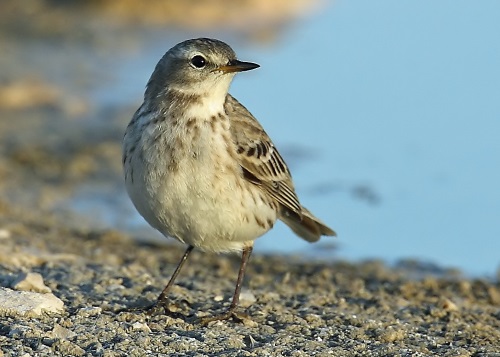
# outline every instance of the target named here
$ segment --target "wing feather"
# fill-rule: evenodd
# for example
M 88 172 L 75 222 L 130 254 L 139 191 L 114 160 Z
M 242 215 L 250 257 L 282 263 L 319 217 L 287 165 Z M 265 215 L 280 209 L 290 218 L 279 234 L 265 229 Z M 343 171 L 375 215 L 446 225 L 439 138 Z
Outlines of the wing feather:
M 249 111 L 234 98 L 228 94 L 225 105 L 225 109 L 231 121 L 231 133 L 237 148 L 238 159 L 247 179 L 255 184 L 261 185 L 265 191 L 282 205 L 287 215 L 295 215 L 302 219 L 302 208 L 296 195 L 288 167 L 269 137 L 262 127 Z

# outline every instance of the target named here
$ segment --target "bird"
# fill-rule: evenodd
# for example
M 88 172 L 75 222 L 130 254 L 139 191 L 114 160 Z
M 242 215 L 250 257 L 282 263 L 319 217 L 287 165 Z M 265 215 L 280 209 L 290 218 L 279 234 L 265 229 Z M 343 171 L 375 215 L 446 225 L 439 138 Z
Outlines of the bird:
M 256 239 L 270 230 L 278 219 L 284 222 L 295 234 L 309 242 L 316 242 L 323 236 L 336 236 L 335 232 L 301 205 L 296 193 L 289 168 L 261 124 L 239 101 L 229 94 L 230 84 L 237 73 L 251 70 L 261 67 L 256 63 L 240 61 L 231 47 L 223 41 L 207 38 L 195 38 L 179 43 L 167 51 L 157 64 L 146 86 L 143 103 L 134 114 L 125 131 L 122 154 L 126 190 L 136 209 L 151 226 L 167 237 L 172 237 L 185 244 L 187 248 L 169 281 L 154 304 L 155 308 L 162 308 L 167 311 L 169 291 L 193 249 L 216 253 L 241 252 L 241 263 L 231 304 L 225 312 L 201 320 L 203 324 L 220 320 L 241 320 L 237 307 L 246 267 Z

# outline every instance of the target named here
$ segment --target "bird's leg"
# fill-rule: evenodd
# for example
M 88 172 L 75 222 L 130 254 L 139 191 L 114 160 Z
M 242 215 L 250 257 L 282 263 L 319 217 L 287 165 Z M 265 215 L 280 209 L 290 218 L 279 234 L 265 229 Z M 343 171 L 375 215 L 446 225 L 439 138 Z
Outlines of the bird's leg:
M 243 249 L 240 267 L 233 297 L 231 304 L 229 308 L 225 313 L 211 317 L 203 318 L 202 317 L 201 322 L 204 326 L 213 321 L 227 320 L 231 318 L 239 321 L 243 320 L 236 314 L 236 309 L 239 302 L 241 288 L 243 281 L 247 264 L 253 249 L 253 246 L 248 246 Z
M 150 315 L 155 315 L 160 313 L 160 309 L 163 308 L 164 312 L 168 314 L 170 311 L 168 308 L 168 300 L 167 295 L 170 289 L 177 277 L 183 265 L 194 248 L 193 246 L 189 246 L 182 257 L 170 279 L 168 283 L 163 290 L 156 301 L 152 304 L 144 306 L 137 306 L 135 307 L 118 309 L 116 312 L 118 313 L 122 312 L 141 311 L 146 311 Z
M 163 308 L 166 314 L 169 312 L 168 305 L 168 298 L 167 294 L 174 283 L 185 262 L 194 248 L 193 246 L 189 246 L 186 250 L 173 274 L 172 275 L 169 281 L 159 296 L 156 302 L 152 306 L 147 309 L 150 314 L 155 314 L 158 312 L 158 308 Z

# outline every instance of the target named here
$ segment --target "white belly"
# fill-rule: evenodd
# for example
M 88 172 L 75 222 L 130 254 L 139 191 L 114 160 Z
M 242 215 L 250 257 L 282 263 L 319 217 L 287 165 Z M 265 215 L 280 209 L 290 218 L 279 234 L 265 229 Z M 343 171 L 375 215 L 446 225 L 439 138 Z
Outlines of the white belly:
M 204 250 L 219 252 L 243 249 L 246 242 L 251 242 L 269 230 L 276 220 L 277 215 L 274 209 L 260 199 L 260 188 L 242 178 L 239 165 L 229 153 L 224 135 L 216 135 L 212 132 L 202 132 L 212 130 L 208 124 L 199 134 L 204 139 L 194 146 L 187 132 L 184 144 L 189 146 L 188 153 L 179 154 L 180 151 L 164 150 L 166 143 L 158 140 L 143 151 L 142 160 L 137 150 L 129 165 L 133 167 L 133 175 L 126 179 L 127 190 L 136 208 L 149 224 L 167 236 L 173 237 L 185 243 Z M 177 156 L 176 165 L 169 165 L 172 161 L 172 156 Z

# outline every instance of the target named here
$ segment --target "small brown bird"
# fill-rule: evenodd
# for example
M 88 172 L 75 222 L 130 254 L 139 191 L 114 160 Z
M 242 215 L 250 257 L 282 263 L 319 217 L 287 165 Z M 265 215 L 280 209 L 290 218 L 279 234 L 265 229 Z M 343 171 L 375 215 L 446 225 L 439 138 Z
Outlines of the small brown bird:
M 246 266 L 255 240 L 272 228 L 276 220 L 280 219 L 302 238 L 310 242 L 318 241 L 322 235 L 335 236 L 334 232 L 299 203 L 287 165 L 262 127 L 247 109 L 227 92 L 235 73 L 259 68 L 257 64 L 237 60 L 235 53 L 226 43 L 213 39 L 202 38 L 184 41 L 171 48 L 158 63 L 147 85 L 143 103 L 134 115 L 126 130 L 123 143 L 123 160 L 126 188 L 134 205 L 147 222 L 167 237 L 173 237 L 189 246 L 172 277 L 158 298 L 156 306 L 166 307 L 168 300 L 167 293 L 193 248 L 211 252 L 242 251 L 242 259 L 233 299 L 227 312 L 204 320 L 204 323 L 236 317 L 236 310 Z

